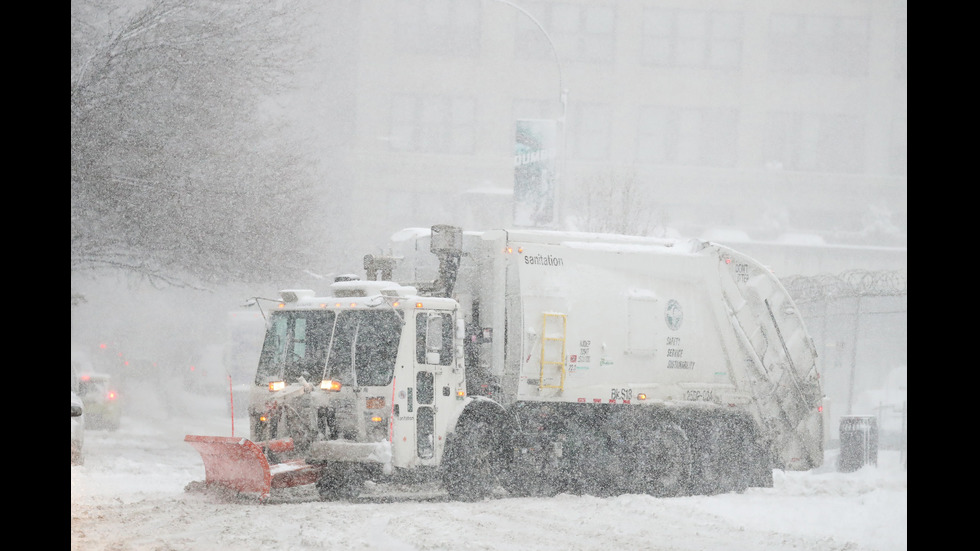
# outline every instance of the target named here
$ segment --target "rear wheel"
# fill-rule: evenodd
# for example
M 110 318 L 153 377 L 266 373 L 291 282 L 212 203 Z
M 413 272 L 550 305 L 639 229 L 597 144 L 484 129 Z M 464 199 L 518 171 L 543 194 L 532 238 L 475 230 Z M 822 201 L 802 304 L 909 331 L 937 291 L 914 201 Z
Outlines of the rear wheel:
M 744 469 L 745 460 L 740 450 L 742 441 L 739 426 L 732 421 L 720 417 L 703 418 L 688 428 L 688 434 L 692 443 L 693 467 L 690 487 L 691 493 L 707 495 L 722 493 L 737 489 L 737 474 Z
M 462 422 L 456 432 L 450 436 L 444 458 L 443 473 L 443 482 L 451 499 L 466 501 L 479 500 L 490 496 L 497 483 L 501 465 L 501 457 L 500 434 L 494 425 L 484 419 L 472 418 Z
M 568 424 L 566 428 L 566 450 L 563 450 L 563 457 L 567 457 L 566 473 L 568 477 L 568 490 L 572 492 L 600 497 L 607 497 L 618 492 L 623 472 L 627 470 L 622 457 L 614 451 L 615 447 L 609 444 L 610 433 L 619 436 L 613 431 L 596 431 L 597 421 L 589 423 L 585 420 L 577 419 Z
M 773 487 L 773 463 L 770 450 L 766 442 L 753 441 L 748 448 L 748 454 L 750 458 L 751 471 L 753 475 L 748 485 L 758 487 L 764 487 L 769 488 Z
M 497 477 L 504 489 L 513 496 L 528 497 L 550 497 L 558 494 L 567 483 L 561 479 L 561 465 L 556 464 L 553 444 L 540 439 L 533 441 L 523 438 L 507 449 L 513 449 L 507 457 L 502 457 Z
M 731 490 L 741 493 L 751 485 L 752 479 L 752 471 L 756 466 L 755 459 L 751 451 L 754 432 L 747 422 L 735 423 L 730 433 L 729 446 L 730 454 L 727 456 L 730 468 Z
M 723 431 L 719 437 L 721 442 L 717 461 L 719 469 L 719 476 L 717 484 L 718 491 L 723 493 L 733 491 L 740 492 L 745 490 L 743 473 L 747 464 L 747 460 L 741 443 L 743 431 L 739 430 Z
M 692 458 L 691 448 L 685 433 L 677 424 L 670 422 L 663 422 L 647 434 L 647 438 L 641 438 L 633 445 L 631 458 L 634 469 L 634 479 L 631 484 L 634 489 L 660 497 L 670 497 L 682 495 L 687 492 L 691 474 Z

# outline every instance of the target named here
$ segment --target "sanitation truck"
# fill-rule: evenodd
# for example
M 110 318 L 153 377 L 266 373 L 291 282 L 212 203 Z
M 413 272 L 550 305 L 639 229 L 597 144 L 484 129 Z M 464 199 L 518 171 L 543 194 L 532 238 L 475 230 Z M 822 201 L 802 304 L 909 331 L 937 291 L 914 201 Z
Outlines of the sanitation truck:
M 249 406 L 250 438 L 187 435 L 204 460 L 207 482 L 266 497 L 273 488 L 315 483 L 322 499 L 356 497 L 367 480 L 440 481 L 452 499 L 481 499 L 493 495 L 551 495 L 561 492 L 606 496 L 632 492 L 666 496 L 719 493 L 772 484 L 773 469 L 809 470 L 822 464 L 822 397 L 814 345 L 790 296 L 766 266 L 723 246 L 709 242 L 531 230 L 465 231 L 448 225 L 396 233 L 390 255 L 364 257 L 365 276 L 340 276 L 322 295 L 310 290 L 285 290 L 271 312 Z

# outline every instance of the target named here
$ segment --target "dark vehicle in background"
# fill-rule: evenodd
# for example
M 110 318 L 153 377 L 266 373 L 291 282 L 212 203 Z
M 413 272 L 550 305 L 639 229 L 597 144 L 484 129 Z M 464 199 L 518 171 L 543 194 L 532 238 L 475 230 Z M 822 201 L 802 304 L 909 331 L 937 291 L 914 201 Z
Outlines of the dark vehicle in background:
M 121 419 L 121 406 L 119 402 L 119 395 L 113 386 L 111 375 L 104 373 L 90 372 L 79 375 L 79 388 L 78 393 L 83 403 L 87 427 L 97 429 L 115 430 L 119 428 Z
M 83 402 L 77 393 L 79 386 L 79 379 L 73 363 L 71 370 L 71 417 L 70 421 L 71 425 L 71 465 L 81 465 L 83 462 L 84 418 L 83 414 L 84 410 Z

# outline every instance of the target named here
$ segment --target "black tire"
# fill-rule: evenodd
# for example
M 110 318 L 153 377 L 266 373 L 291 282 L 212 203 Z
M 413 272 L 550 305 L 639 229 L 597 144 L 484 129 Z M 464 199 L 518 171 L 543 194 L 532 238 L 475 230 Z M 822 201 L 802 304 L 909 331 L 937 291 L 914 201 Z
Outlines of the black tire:
M 728 492 L 739 488 L 739 472 L 744 470 L 746 462 L 742 448 L 742 431 L 736 422 L 723 418 L 715 417 L 701 420 L 697 425 L 696 434 L 692 439 L 692 448 L 694 452 L 694 459 L 692 477 L 690 488 L 692 493 L 700 495 L 709 495 Z
M 730 454 L 729 464 L 731 475 L 731 491 L 742 493 L 751 485 L 754 479 L 755 461 L 752 450 L 753 446 L 754 432 L 749 425 L 750 421 L 741 421 L 734 424 L 730 446 Z
M 532 442 L 525 439 L 510 445 L 504 444 L 501 449 L 508 450 L 520 449 L 500 457 L 500 467 L 497 471 L 497 479 L 509 494 L 516 497 L 553 497 L 563 490 L 564 481 L 558 478 L 562 466 L 555 464 L 553 456 L 553 443 L 549 440 L 542 439 Z
M 741 457 L 741 467 L 737 473 L 735 490 L 741 492 L 750 487 L 760 487 L 771 488 L 773 484 L 773 461 L 770 447 L 768 442 L 759 439 L 754 428 L 743 425 L 742 440 L 738 448 L 738 453 Z
M 703 418 L 697 418 L 692 422 L 685 424 L 684 428 L 690 442 L 692 451 L 692 470 L 689 488 L 692 495 L 708 495 L 713 494 L 717 476 L 717 468 L 715 464 L 715 458 L 717 454 L 717 444 L 714 440 L 714 435 L 710 425 L 711 421 Z
M 643 492 L 659 497 L 673 497 L 683 495 L 688 492 L 692 467 L 692 451 L 686 435 L 679 425 L 672 422 L 660 422 L 650 431 L 639 432 L 638 437 L 631 447 L 630 461 L 633 472 L 627 490 L 639 493 Z
M 567 458 L 566 474 L 568 478 L 567 491 L 578 494 L 590 495 L 598 497 L 608 497 L 618 493 L 624 468 L 622 459 L 610 444 L 607 433 L 598 431 L 595 422 L 589 423 L 582 420 L 572 420 L 566 428 L 566 441 L 562 455 Z
M 487 419 L 472 417 L 462 421 L 455 432 L 449 437 L 443 460 L 443 481 L 450 498 L 461 501 L 472 501 L 484 499 L 490 496 L 497 484 L 502 465 L 499 429 Z
M 715 458 L 715 465 L 717 469 L 717 476 L 715 489 L 718 493 L 741 492 L 746 489 L 746 482 L 743 473 L 748 462 L 744 452 L 744 447 L 741 443 L 742 431 L 736 432 L 726 431 L 719 435 L 719 445 L 717 450 L 718 454 Z
M 751 448 L 752 452 L 750 456 L 752 460 L 752 471 L 756 474 L 751 484 L 751 486 L 770 488 L 774 486 L 773 471 L 773 461 L 770 448 L 766 443 L 760 442 L 755 442 Z

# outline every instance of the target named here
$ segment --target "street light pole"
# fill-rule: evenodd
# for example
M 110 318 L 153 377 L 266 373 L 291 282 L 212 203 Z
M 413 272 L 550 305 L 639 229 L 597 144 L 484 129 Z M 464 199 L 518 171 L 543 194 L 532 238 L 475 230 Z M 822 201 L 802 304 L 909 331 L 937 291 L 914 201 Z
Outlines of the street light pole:
M 508 0 L 493 0 L 499 3 L 505 4 L 514 8 L 521 12 L 533 22 L 543 34 L 549 45 L 558 70 L 559 90 L 559 102 L 562 107 L 561 117 L 559 120 L 563 125 L 565 119 L 567 103 L 567 90 L 564 86 L 563 73 L 559 57 L 555 46 L 551 38 L 541 23 L 522 7 Z
M 563 72 L 560 60 L 554 43 L 542 24 L 531 14 L 522 7 L 508 0 L 495 0 L 493 1 L 507 5 L 519 11 L 535 24 L 545 38 L 549 45 L 558 71 L 559 94 L 558 98 L 561 108 L 561 112 L 558 122 L 560 126 L 560 157 L 555 177 L 556 187 L 564 175 L 565 167 L 567 99 L 568 91 L 564 84 Z M 556 195 L 555 200 L 555 218 L 560 221 L 560 202 Z

